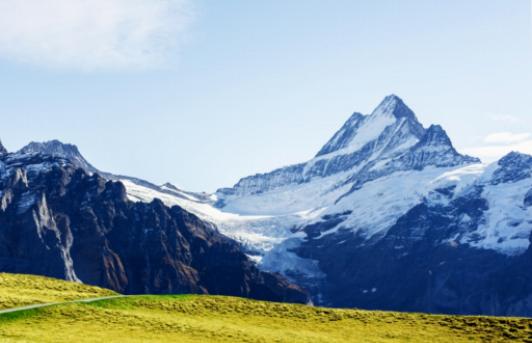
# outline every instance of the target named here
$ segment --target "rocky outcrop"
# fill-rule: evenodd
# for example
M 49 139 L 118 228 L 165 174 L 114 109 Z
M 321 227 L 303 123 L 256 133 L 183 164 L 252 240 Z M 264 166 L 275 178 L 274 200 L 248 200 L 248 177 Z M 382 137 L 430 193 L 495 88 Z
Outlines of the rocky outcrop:
M 40 142 L 31 142 L 18 151 L 19 154 L 39 154 L 59 157 L 67 160 L 77 168 L 81 168 L 90 173 L 99 171 L 89 163 L 80 153 L 76 145 L 63 143 L 57 140 L 50 140 L 52 141 Z
M 500 159 L 498 163 L 498 167 L 495 171 L 492 180 L 492 184 L 497 184 L 509 182 L 516 182 L 528 178 L 532 177 L 532 156 L 516 152 L 512 152 Z
M 531 207 L 532 205 L 532 189 L 530 189 L 525 196 L 524 203 L 525 206 L 527 207 Z
M 90 175 L 67 160 L 55 156 L 38 154 L 8 154 L 0 158 L 0 271 L 44 275 L 106 287 L 126 294 L 149 293 L 161 294 L 172 293 L 203 293 L 241 296 L 276 301 L 307 302 L 306 293 L 280 276 L 259 271 L 241 250 L 239 244 L 220 234 L 215 227 L 178 207 L 167 208 L 159 199 L 149 203 L 133 203 L 128 200 L 125 188 L 120 182 L 108 181 L 96 174 Z
M 6 154 L 7 152 L 6 148 L 2 145 L 1 140 L 0 143 L 0 154 Z

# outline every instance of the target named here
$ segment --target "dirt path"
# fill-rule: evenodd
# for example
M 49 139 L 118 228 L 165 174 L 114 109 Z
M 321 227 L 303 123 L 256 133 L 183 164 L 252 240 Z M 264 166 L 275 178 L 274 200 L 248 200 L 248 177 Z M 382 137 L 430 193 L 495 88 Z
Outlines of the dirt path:
M 112 299 L 126 297 L 123 295 L 116 295 L 114 296 L 110 296 L 94 298 L 83 299 L 61 302 L 45 303 L 25 306 L 13 308 L 8 309 L 0 310 L 0 315 L 8 313 L 12 313 L 30 310 L 39 308 L 43 308 L 58 305 L 77 303 L 90 303 L 99 301 Z

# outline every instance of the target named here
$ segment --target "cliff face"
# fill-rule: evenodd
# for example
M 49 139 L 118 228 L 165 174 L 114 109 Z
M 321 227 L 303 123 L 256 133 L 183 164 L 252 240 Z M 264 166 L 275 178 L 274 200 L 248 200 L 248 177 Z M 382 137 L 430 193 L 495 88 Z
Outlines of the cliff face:
M 39 274 L 106 287 L 124 293 L 203 293 L 241 296 L 276 301 L 307 302 L 306 293 L 279 276 L 259 271 L 241 250 L 239 244 L 220 234 L 215 227 L 178 207 L 169 208 L 158 200 L 148 203 L 135 203 L 128 200 L 124 186 L 119 182 L 107 181 L 96 174 L 90 175 L 66 160 L 57 157 L 37 154 L 8 154 L 0 157 L 0 270 L 5 272 Z

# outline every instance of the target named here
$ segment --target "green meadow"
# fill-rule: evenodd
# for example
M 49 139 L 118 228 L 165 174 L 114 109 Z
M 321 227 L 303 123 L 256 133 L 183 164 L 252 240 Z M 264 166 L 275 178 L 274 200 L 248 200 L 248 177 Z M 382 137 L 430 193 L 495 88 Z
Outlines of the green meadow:
M 67 301 L 116 295 L 116 293 L 109 290 L 66 281 L 43 277 L 17 274 L 17 275 L 12 274 L 0 273 L 0 310 L 5 309 L 35 304 L 57 302 Z
M 86 303 L 67 303 L 36 309 L 0 314 L 0 342 L 183 342 L 321 342 L 325 343 L 348 342 L 532 342 L 532 320 L 523 318 L 508 318 L 434 315 L 355 310 L 332 309 L 290 304 L 274 303 L 222 296 L 177 295 L 173 296 L 137 296 L 118 298 Z M 67 282 L 38 277 L 6 275 L 2 274 L 0 278 L 0 307 L 5 308 L 26 305 L 31 301 L 41 303 L 114 295 L 110 291 Z

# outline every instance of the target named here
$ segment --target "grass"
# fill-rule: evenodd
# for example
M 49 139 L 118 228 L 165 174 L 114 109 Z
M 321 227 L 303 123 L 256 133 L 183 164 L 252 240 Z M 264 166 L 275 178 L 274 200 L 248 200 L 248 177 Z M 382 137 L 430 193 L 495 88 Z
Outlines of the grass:
M 28 305 L 44 303 L 67 301 L 86 298 L 91 298 L 114 295 L 117 294 L 109 290 L 96 287 L 88 286 L 82 284 L 38 276 L 24 275 L 17 275 L 0 273 L 0 310 Z
M 181 296 L 142 296 L 111 299 L 87 304 L 81 303 L 72 303 L 43 308 L 10 315 L 0 315 L 0 342 L 16 342 L 157 342 L 318 342 L 329 343 L 346 342 L 532 342 L 532 320 L 521 318 L 447 316 L 371 311 L 328 309 L 298 305 L 263 302 L 231 297 L 185 295 Z

